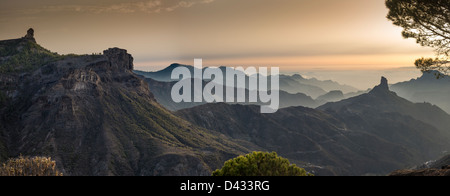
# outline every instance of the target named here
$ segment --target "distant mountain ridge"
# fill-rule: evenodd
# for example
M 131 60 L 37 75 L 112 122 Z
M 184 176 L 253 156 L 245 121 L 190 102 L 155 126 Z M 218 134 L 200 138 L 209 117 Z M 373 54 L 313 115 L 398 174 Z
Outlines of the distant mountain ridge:
M 317 108 L 321 110 L 337 112 L 343 112 L 362 113 L 366 110 L 376 110 L 382 112 L 394 112 L 408 115 L 416 119 L 435 126 L 444 131 L 449 131 L 450 123 L 446 119 L 450 118 L 450 115 L 445 112 L 441 109 L 428 103 L 413 103 L 405 99 L 400 97 L 394 92 L 390 91 L 386 78 L 383 77 L 380 85 L 372 89 L 369 93 L 354 97 L 335 103 L 328 103 Z M 366 103 L 373 103 L 371 105 L 367 105 Z M 373 105 L 378 105 L 376 107 L 371 106 Z
M 154 80 L 150 78 L 143 78 L 149 85 L 149 87 L 154 95 L 156 100 L 166 108 L 173 111 L 190 108 L 201 105 L 207 104 L 207 101 L 199 102 L 185 102 L 177 103 L 173 101 L 171 93 L 172 88 L 176 82 L 162 82 Z M 280 91 L 280 108 L 284 108 L 294 106 L 300 106 L 309 107 L 313 108 L 321 105 L 309 96 L 302 93 L 291 94 L 284 91 Z M 267 105 L 259 101 L 255 103 L 250 103 L 248 99 L 249 95 L 249 90 L 245 89 L 246 101 L 238 104 L 250 105 Z M 231 87 L 225 87 L 223 94 L 227 98 L 226 89 Z M 192 90 L 192 101 L 195 94 L 194 93 L 194 89 L 190 89 Z M 203 80 L 203 86 L 205 86 L 207 82 Z M 235 94 L 234 99 L 237 100 L 237 94 Z M 234 88 L 235 93 L 238 88 Z M 236 102 L 229 104 L 237 104 Z M 193 78 L 191 82 L 193 85 Z
M 357 89 L 348 85 L 342 85 L 336 82 L 330 80 L 324 81 L 318 80 L 314 78 L 307 79 L 298 74 L 290 76 L 286 75 L 280 75 L 280 90 L 282 90 L 292 94 L 301 93 L 308 95 L 315 99 L 316 98 L 321 95 L 323 95 L 330 91 L 339 90 L 343 92 L 344 94 L 352 92 L 357 92 Z M 178 67 L 184 67 L 189 69 L 192 74 L 195 68 L 192 66 L 175 63 L 157 72 L 147 72 L 135 70 L 134 72 L 139 75 L 158 81 L 162 82 L 166 82 L 177 81 L 172 79 L 171 78 L 171 74 L 174 69 Z M 222 66 L 217 69 L 221 69 L 224 74 L 229 69 L 229 67 Z M 224 78 L 225 81 L 228 78 Z
M 332 81 L 321 81 L 314 78 L 310 79 L 306 79 L 297 74 L 292 76 L 280 75 L 280 108 L 283 108 L 295 106 L 301 106 L 313 108 L 330 101 L 338 101 L 345 98 L 346 94 L 339 97 L 334 96 L 330 97 L 330 93 L 343 92 L 347 93 L 352 92 L 356 93 L 357 89 L 346 85 L 341 85 Z M 186 68 L 191 71 L 192 76 L 195 69 L 193 66 L 179 64 L 175 63 L 162 70 L 154 72 L 147 72 L 134 70 L 134 73 L 142 76 L 149 84 L 158 102 L 168 109 L 172 111 L 189 108 L 200 105 L 206 104 L 206 102 L 198 103 L 176 103 L 172 101 L 171 94 L 171 90 L 173 86 L 178 80 L 171 79 L 171 75 L 173 70 L 179 67 Z M 236 71 L 240 74 L 245 75 L 246 87 L 246 91 L 253 90 L 248 86 L 249 82 L 249 77 L 256 77 L 247 75 L 244 72 Z M 221 66 L 223 67 L 217 67 L 225 74 L 232 68 Z M 226 81 L 231 78 L 224 77 L 222 84 L 226 84 Z M 328 90 L 331 89 L 329 93 L 318 86 L 322 86 Z M 237 87 L 237 81 L 235 81 L 234 86 Z M 203 83 L 209 82 L 208 80 L 204 80 Z M 252 103 L 255 104 L 260 105 L 263 103 Z M 227 96 L 225 91 L 223 95 Z M 243 104 L 250 104 L 248 103 L 240 103 Z
M 450 76 L 445 76 L 438 72 L 435 71 L 431 72 L 424 72 L 422 76 L 416 79 L 411 79 L 413 80 L 393 84 L 390 88 L 400 96 L 405 98 L 413 102 L 426 102 L 434 104 L 438 106 L 448 113 L 450 113 L 450 103 L 449 99 L 450 95 Z M 435 75 L 439 74 L 443 76 L 439 80 Z
M 336 90 L 338 91 L 331 91 L 323 95 L 319 96 L 316 100 L 316 102 L 323 104 L 329 102 L 334 102 L 339 101 L 345 99 L 345 96 L 342 91 Z
M 368 93 L 355 97 L 333 103 L 328 103 L 316 109 L 293 107 L 281 109 L 276 114 L 260 114 L 251 106 L 219 104 L 209 104 L 179 111 L 175 114 L 199 126 L 217 131 L 235 139 L 241 139 L 243 145 L 250 144 L 266 150 L 271 151 L 278 151 L 280 155 L 285 157 L 319 175 L 384 175 L 394 170 L 421 163 L 432 158 L 440 157 L 442 153 L 450 148 L 448 124 L 450 116 L 438 108 L 427 104 L 414 104 L 398 96 L 389 90 L 387 79 L 383 78 L 380 84 Z
M 192 66 L 184 65 L 176 63 L 174 63 L 167 67 L 162 70 L 154 72 L 147 72 L 143 71 L 135 70 L 133 72 L 139 75 L 141 75 L 145 77 L 146 78 L 150 78 L 157 81 L 164 82 L 169 82 L 178 81 L 176 80 L 171 79 L 172 71 L 178 67 L 183 67 L 188 68 L 193 74 L 194 67 Z
M 302 76 L 299 74 L 295 74 L 291 76 L 284 75 L 287 77 L 289 77 L 294 80 L 301 84 L 314 86 L 318 87 L 322 89 L 326 92 L 335 91 L 341 91 L 345 94 L 358 91 L 360 90 L 356 88 L 349 85 L 343 85 L 331 80 L 319 80 L 315 78 L 306 78 Z

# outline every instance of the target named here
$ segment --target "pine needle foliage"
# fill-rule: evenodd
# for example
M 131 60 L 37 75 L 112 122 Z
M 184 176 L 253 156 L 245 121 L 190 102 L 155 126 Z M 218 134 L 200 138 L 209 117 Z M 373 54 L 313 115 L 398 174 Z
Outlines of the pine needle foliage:
M 305 169 L 298 167 L 294 164 L 290 164 L 289 160 L 278 156 L 275 152 L 270 153 L 266 152 L 254 152 L 244 156 L 240 156 L 236 158 L 230 160 L 226 162 L 222 168 L 217 170 L 213 172 L 213 176 L 312 176 L 312 174 L 308 173 Z

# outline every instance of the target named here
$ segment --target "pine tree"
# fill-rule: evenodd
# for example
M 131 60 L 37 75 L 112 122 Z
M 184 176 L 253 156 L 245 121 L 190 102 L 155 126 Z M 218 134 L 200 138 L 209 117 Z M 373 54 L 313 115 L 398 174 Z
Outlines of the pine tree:
M 213 176 L 313 176 L 301 168 L 297 167 L 295 164 L 291 165 L 288 159 L 280 157 L 274 152 L 270 153 L 264 152 L 254 152 L 244 156 L 240 156 L 236 158 L 230 160 L 226 162 L 222 168 L 217 170 L 213 172 Z

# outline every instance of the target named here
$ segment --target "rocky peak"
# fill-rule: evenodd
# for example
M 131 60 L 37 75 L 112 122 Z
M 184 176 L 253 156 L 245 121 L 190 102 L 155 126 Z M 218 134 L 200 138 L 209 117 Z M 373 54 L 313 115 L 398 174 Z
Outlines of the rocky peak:
M 36 42 L 34 36 L 34 30 L 35 29 L 31 28 L 29 30 L 28 28 L 27 34 L 22 38 L 29 40 L 30 40 L 34 42 Z
M 384 77 L 382 77 L 381 80 L 380 84 L 378 86 L 374 87 L 372 91 L 369 93 L 384 92 L 390 92 L 389 86 L 388 84 L 388 80 Z
M 383 77 L 381 78 L 381 82 L 379 86 L 379 87 L 385 89 L 385 90 L 389 90 L 388 81 L 385 77 Z
M 127 53 L 127 50 L 118 48 L 111 48 L 104 51 L 103 52 L 103 53 L 111 63 L 112 68 L 115 68 L 121 70 L 127 70 L 132 71 L 134 67 L 133 62 L 134 59 L 133 58 L 130 54 Z

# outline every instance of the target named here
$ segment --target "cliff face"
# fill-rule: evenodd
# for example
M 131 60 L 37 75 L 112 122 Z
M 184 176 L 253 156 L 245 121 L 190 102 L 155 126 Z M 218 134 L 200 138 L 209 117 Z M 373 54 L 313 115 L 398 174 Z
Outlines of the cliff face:
M 0 108 L 1 123 L 0 128 L 0 158 L 13 157 L 20 155 L 41 156 L 49 156 L 56 160 L 59 168 L 65 175 L 209 175 L 212 170 L 221 166 L 225 160 L 235 156 L 245 149 L 217 134 L 198 128 L 175 116 L 160 106 L 155 100 L 146 83 L 132 73 L 133 65 L 133 58 L 125 49 L 113 48 L 104 51 L 103 55 L 84 55 L 56 56 L 52 60 L 38 64 L 29 70 L 13 69 L 0 74 L 0 92 L 5 97 Z M 9 45 L 10 48 L 17 48 L 17 44 L 30 43 L 28 37 L 12 41 L 0 42 L 0 46 Z M 13 56 L 17 56 L 20 50 L 3 55 L 6 63 Z M 4 62 L 1 66 L 7 66 Z
M 101 56 L 89 56 L 71 57 L 45 65 L 31 73 L 21 73 L 19 77 L 15 79 L 18 87 L 13 93 L 9 92 L 11 101 L 5 114 L 5 122 L 8 138 L 8 148 L 10 156 L 16 156 L 20 154 L 35 155 L 44 155 L 53 157 L 60 163 L 65 173 L 84 175 L 84 174 L 103 175 L 115 174 L 108 169 L 111 157 L 105 155 L 113 153 L 113 145 L 108 143 L 107 134 L 110 134 L 109 126 L 104 122 L 110 122 L 105 117 L 112 114 L 107 112 L 105 108 L 109 107 L 113 100 L 109 100 L 110 96 L 122 95 L 131 96 L 139 91 L 146 100 L 153 101 L 151 94 L 145 87 L 140 80 L 123 70 L 116 69 L 121 65 L 116 62 L 109 61 L 107 55 Z
M 133 57 L 129 54 L 128 54 L 126 50 L 121 49 L 117 48 L 111 48 L 109 49 L 104 51 L 103 53 L 110 63 L 111 67 L 116 69 L 121 70 L 132 71 L 133 69 Z

